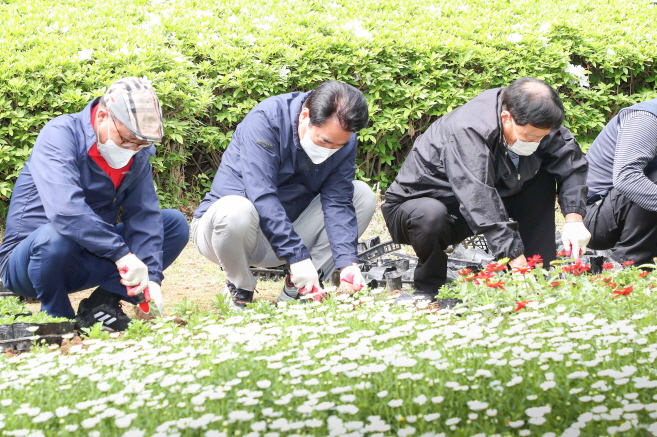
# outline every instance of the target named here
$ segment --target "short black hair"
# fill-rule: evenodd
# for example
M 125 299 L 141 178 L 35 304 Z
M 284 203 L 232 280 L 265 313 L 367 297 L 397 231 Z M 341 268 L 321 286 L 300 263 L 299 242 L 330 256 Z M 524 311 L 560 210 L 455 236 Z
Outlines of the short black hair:
M 331 116 L 336 115 L 342 129 L 349 132 L 356 132 L 367 126 L 369 116 L 367 102 L 362 92 L 354 87 L 344 83 L 336 81 L 326 81 L 317 87 L 317 88 L 304 102 L 303 106 L 309 109 L 310 124 L 316 126 L 320 126 L 326 122 Z
M 543 81 L 529 77 L 525 77 L 516 80 L 502 91 L 501 101 L 503 110 L 508 110 L 516 123 L 521 126 L 530 125 L 542 129 L 552 129 L 560 127 L 564 119 L 564 109 L 563 104 L 557 92 L 549 85 Z

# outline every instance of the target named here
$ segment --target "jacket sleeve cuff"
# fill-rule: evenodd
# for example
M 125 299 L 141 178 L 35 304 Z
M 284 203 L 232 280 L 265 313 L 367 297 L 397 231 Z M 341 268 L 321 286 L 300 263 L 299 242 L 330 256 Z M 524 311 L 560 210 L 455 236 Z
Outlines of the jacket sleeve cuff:
M 521 239 L 519 235 L 518 236 L 511 238 L 508 243 L 498 247 L 491 247 L 494 256 L 496 260 L 498 260 L 507 257 L 512 260 L 524 254 L 524 246 Z
M 164 275 L 160 272 L 150 272 L 149 270 L 149 281 L 152 281 L 158 283 L 160 286 L 164 278 Z
M 517 246 L 506 255 L 504 255 L 510 259 L 508 260 L 512 260 L 524 254 L 524 248 L 522 244 L 518 245 L 520 246 Z
M 295 250 L 294 254 L 288 257 L 286 257 L 287 263 L 292 264 L 307 259 L 311 259 L 310 253 L 308 251 L 304 245 L 303 249 L 299 250 Z
M 340 269 L 344 267 L 350 266 L 354 263 L 358 263 L 359 261 L 357 257 L 353 256 L 343 256 L 336 260 L 335 265 L 336 269 Z
M 125 245 L 119 249 L 115 252 L 111 254 L 110 253 L 109 259 L 114 262 L 116 263 L 118 260 L 127 255 L 130 253 L 130 249 Z
M 586 213 L 586 208 L 584 208 L 577 206 L 571 206 L 573 207 L 569 207 L 562 209 L 562 212 L 564 216 L 571 213 L 575 213 L 580 215 L 584 218 Z

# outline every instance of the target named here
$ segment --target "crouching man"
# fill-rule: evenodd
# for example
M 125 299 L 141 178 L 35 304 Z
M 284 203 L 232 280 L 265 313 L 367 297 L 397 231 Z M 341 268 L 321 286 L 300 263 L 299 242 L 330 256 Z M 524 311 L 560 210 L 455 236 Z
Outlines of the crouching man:
M 135 303 L 132 297 L 147 289 L 160 311 L 163 304 L 160 286 L 163 276 L 162 271 L 176 259 L 188 240 L 188 226 L 183 214 L 174 210 L 160 210 L 152 178 L 152 169 L 149 159 L 155 152 L 154 142 L 160 142 L 163 132 L 162 111 L 153 87 L 143 79 L 128 77 L 113 83 L 104 96 L 93 100 L 79 113 L 59 116 L 45 125 L 38 136 L 32 153 L 18 177 L 11 199 L 7 220 L 5 237 L 0 250 L 0 273 L 5 286 L 18 295 L 39 298 L 44 311 L 56 317 L 77 318 L 77 328 L 88 327 L 101 321 L 106 329 L 118 331 L 127 329 L 130 319 L 122 310 L 120 300 Z M 89 298 L 80 301 L 77 317 L 67 295 L 99 285 Z
M 564 116 L 563 105 L 556 91 L 544 82 L 531 78 L 522 78 L 505 87 L 485 91 L 467 103 L 438 119 L 416 140 L 397 177 L 388 190 L 382 212 L 394 242 L 412 245 L 419 259 L 414 278 L 416 299 L 433 301 L 439 288 L 447 281 L 447 255 L 443 250 L 474 234 L 483 234 L 496 258 L 509 257 L 511 267 L 527 266 L 527 256 L 540 255 L 547 264 L 556 257 L 554 197 L 558 194 L 559 202 L 566 221 L 563 233 L 563 243 L 578 258 L 591 236 L 583 224 L 585 210 L 587 162 L 569 130 L 561 126 Z
M 624 109 L 611 120 L 595 140 L 587 154 L 589 169 L 587 183 L 589 190 L 586 223 L 592 234 L 590 247 L 600 250 L 611 249 L 611 258 L 618 263 L 632 261 L 636 264 L 653 263 L 657 245 L 657 98 Z
M 256 106 L 237 127 L 208 193 L 195 213 L 192 223 L 192 237 L 200 253 L 223 268 L 227 278 L 226 287 L 236 308 L 243 308 L 252 301 L 256 282 L 249 266 L 272 267 L 289 264 L 289 271 L 279 300 L 299 299 L 301 294 L 312 294 L 317 300 L 322 296 L 319 272 L 329 275 L 335 268 L 341 269 L 341 279 L 350 280 L 356 289 L 365 284 L 357 262 L 357 240 L 367 227 L 375 209 L 375 198 L 370 188 L 363 182 L 354 181 L 357 139 L 355 133 L 368 124 L 368 110 L 366 100 L 359 90 L 340 82 L 330 81 L 309 92 L 295 92 L 268 98 Z

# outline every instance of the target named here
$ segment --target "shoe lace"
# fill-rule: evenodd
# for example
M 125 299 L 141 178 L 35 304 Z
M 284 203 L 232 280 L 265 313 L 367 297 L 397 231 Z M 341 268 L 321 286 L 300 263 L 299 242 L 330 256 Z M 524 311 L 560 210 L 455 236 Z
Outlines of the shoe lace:
M 124 302 L 121 300 L 120 299 L 117 303 L 116 308 L 118 314 L 122 315 L 127 317 L 127 314 L 124 312 L 123 307 Z
M 229 293 L 234 297 L 238 289 L 237 288 L 234 284 L 227 279 L 225 280 L 227 289 L 228 287 Z

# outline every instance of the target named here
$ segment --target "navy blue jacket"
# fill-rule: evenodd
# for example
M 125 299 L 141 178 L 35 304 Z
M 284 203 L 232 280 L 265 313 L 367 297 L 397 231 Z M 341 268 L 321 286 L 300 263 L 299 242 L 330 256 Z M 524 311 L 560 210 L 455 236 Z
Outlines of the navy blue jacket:
M 131 252 L 148 266 L 150 280 L 160 283 L 163 277 L 162 266 L 163 222 L 152 178 L 152 167 L 148 158 L 156 152 L 154 146 L 141 150 L 134 156 L 132 165 L 117 190 L 109 177 L 87 153 L 96 141 L 96 134 L 91 124 L 91 108 L 97 104 L 97 98 L 79 113 L 59 116 L 47 123 L 38 136 L 31 155 L 19 175 L 12 194 L 7 220 L 5 236 L 0 249 L 0 274 L 4 277 L 10 253 L 18 244 L 40 226 L 51 223 L 59 233 L 73 240 L 91 253 L 114 262 Z M 122 208 L 121 220 L 125 227 L 125 240 L 114 231 Z
M 260 217 L 260 226 L 279 258 L 284 258 L 291 264 L 311 257 L 309 252 L 293 228 L 292 223 L 319 193 L 321 201 L 325 223 L 336 267 L 340 268 L 357 262 L 357 225 L 355 212 L 352 201 L 357 139 L 354 133 L 347 144 L 321 164 L 314 165 L 301 146 L 298 134 L 298 119 L 303 103 L 312 92 L 304 93 L 297 92 L 271 97 L 258 104 L 237 127 L 229 145 L 224 154 L 210 191 L 194 214 L 197 218 L 201 217 L 216 200 L 226 195 L 237 195 L 245 197 L 253 203 Z

